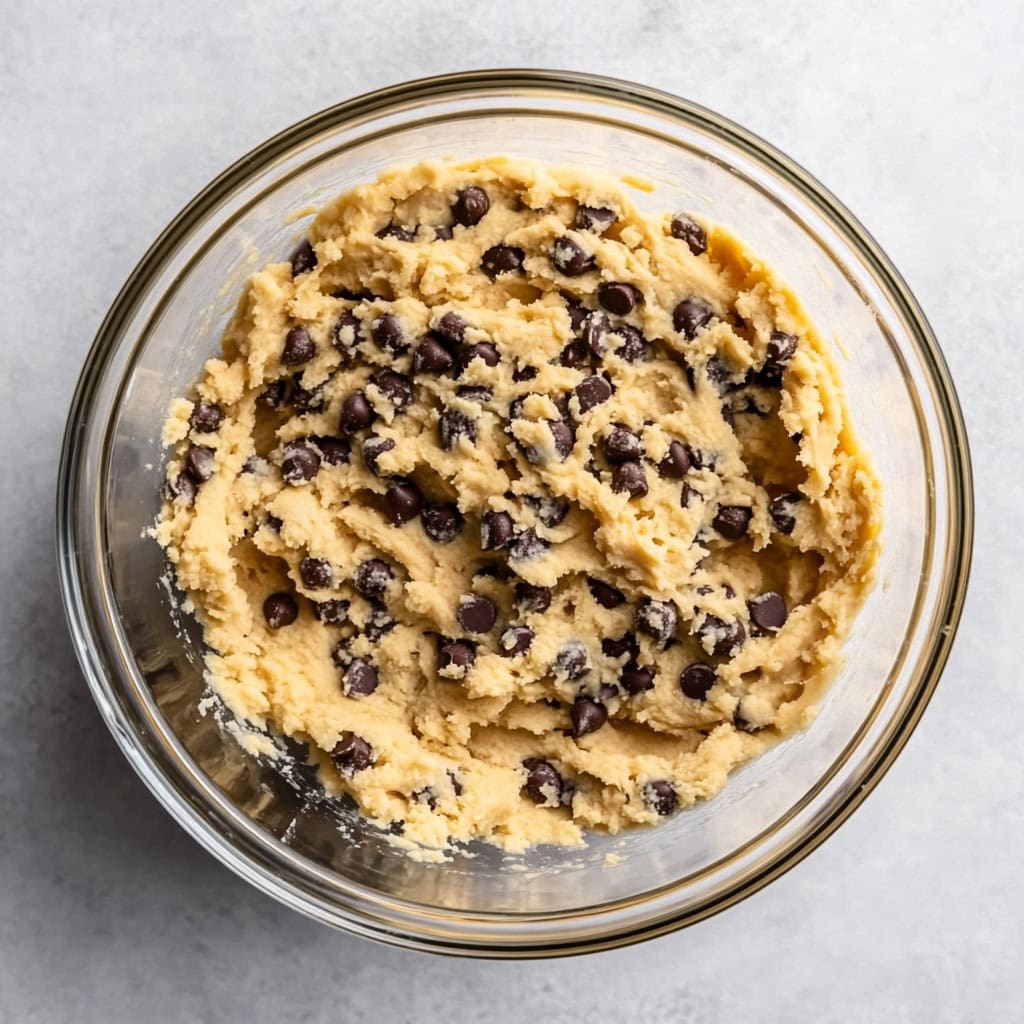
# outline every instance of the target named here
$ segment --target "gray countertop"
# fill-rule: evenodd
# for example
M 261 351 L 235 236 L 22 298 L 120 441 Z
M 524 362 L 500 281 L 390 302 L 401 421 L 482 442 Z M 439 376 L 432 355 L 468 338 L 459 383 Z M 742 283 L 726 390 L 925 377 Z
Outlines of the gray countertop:
M 459 1 L 241 5 L 183 0 L 135 5 L 96 0 L 89 4 L 7 4 L 0 33 L 0 232 L 6 250 L 0 284 L 6 369 L 0 413 L 6 445 L 0 575 L 0 1020 L 6 1021 L 493 1020 L 707 1022 L 715 1020 L 952 1022 L 1024 1019 L 1021 854 L 1024 838 L 1022 584 L 1021 379 L 1024 317 L 1024 136 L 1022 130 L 1024 7 L 1000 0 L 975 2 L 698 3 L 523 0 L 502 8 Z M 817 853 L 759 895 L 692 930 L 622 951 L 562 962 L 503 964 L 443 960 L 388 949 L 326 930 L 257 894 L 202 851 L 163 812 L 128 767 L 95 713 L 67 637 L 56 584 L 52 516 L 59 437 L 76 374 L 104 311 L 148 243 L 192 195 L 229 162 L 278 129 L 334 101 L 399 80 L 459 68 L 514 64 L 575 68 L 632 78 L 687 96 L 739 121 L 790 153 L 847 203 L 887 249 L 927 311 L 951 363 L 972 436 L 979 503 L 973 584 L 958 642 L 932 706 L 900 759 L 865 805 Z

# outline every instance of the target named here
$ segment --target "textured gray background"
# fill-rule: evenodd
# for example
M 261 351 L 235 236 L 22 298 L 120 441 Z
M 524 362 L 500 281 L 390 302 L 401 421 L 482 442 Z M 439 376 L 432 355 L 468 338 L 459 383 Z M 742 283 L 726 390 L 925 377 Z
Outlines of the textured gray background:
M 0 1021 L 481 1020 L 793 1021 L 976 1021 L 1024 1019 L 1021 860 L 1024 826 L 1021 750 L 1021 528 L 1020 381 L 1024 290 L 1021 5 L 1010 0 L 798 3 L 717 0 L 705 3 L 520 0 L 500 7 L 464 0 L 276 3 L 259 6 L 209 2 L 0 4 L 0 210 L 4 436 L 0 712 Z M 55 465 L 66 404 L 93 333 L 120 284 L 154 236 L 189 198 L 228 163 L 273 132 L 327 104 L 379 86 L 443 70 L 515 64 L 585 69 L 645 81 L 709 105 L 776 143 L 817 175 L 858 214 L 901 268 L 930 316 L 955 373 L 972 435 L 980 509 L 972 591 L 958 644 L 934 703 L 897 765 L 839 835 L 772 887 L 707 924 L 639 947 L 573 961 L 510 965 L 449 961 L 390 950 L 327 931 L 255 893 L 200 850 L 161 810 L 128 768 L 94 712 L 67 639 L 56 588 L 51 536 Z

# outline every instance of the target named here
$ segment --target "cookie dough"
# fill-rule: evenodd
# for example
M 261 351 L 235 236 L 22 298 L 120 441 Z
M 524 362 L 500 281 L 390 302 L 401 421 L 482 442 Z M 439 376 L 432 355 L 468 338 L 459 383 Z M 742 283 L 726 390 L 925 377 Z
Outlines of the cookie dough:
M 328 204 L 293 257 L 252 275 L 223 339 L 223 357 L 209 361 L 191 399 L 178 399 L 164 428 L 170 459 L 163 512 L 155 532 L 204 627 L 209 681 L 237 716 L 307 742 L 329 791 L 351 793 L 364 814 L 427 847 L 480 838 L 516 851 L 537 843 L 579 844 L 585 831 L 648 824 L 721 790 L 730 771 L 809 722 L 874 573 L 879 525 L 878 482 L 850 430 L 835 365 L 793 296 L 766 265 L 727 232 L 689 214 L 643 217 L 619 182 L 580 171 L 496 157 L 457 165 L 432 162 L 394 170 Z

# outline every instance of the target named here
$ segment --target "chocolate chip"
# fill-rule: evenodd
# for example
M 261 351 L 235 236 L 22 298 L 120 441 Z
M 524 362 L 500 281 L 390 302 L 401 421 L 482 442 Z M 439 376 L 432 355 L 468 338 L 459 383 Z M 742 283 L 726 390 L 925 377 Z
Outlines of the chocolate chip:
M 548 543 L 537 535 L 533 528 L 528 528 L 518 534 L 509 547 L 509 559 L 517 561 L 528 561 L 541 557 L 549 548 Z
M 332 293 L 332 297 L 354 302 L 370 301 L 378 297 L 367 289 L 355 290 L 343 287 Z
M 486 215 L 490 208 L 490 201 L 488 195 L 483 189 L 476 186 L 467 186 L 457 191 L 455 201 L 451 206 L 451 212 L 454 219 L 457 224 L 468 227 L 474 226 Z
M 361 325 L 359 320 L 352 312 L 346 311 L 339 316 L 334 325 L 331 332 L 332 343 L 337 350 L 343 353 L 347 353 L 359 343 Z
M 314 441 L 322 456 L 324 462 L 330 465 L 341 465 L 350 463 L 351 445 L 347 439 L 327 436 L 317 436 Z
M 269 470 L 269 463 L 265 458 L 256 454 L 254 454 L 247 457 L 241 468 L 241 473 L 262 476 L 266 475 Z
M 435 240 L 451 240 L 453 237 L 453 228 L 449 225 L 441 225 L 434 228 Z
M 395 620 L 384 605 L 375 600 L 371 600 L 371 611 L 363 627 L 364 634 L 370 641 L 376 641 L 394 629 L 397 624 Z
M 279 533 L 283 527 L 283 520 L 276 516 L 268 513 L 264 521 L 264 525 L 269 529 L 276 533 Z
M 584 413 L 610 399 L 613 391 L 612 387 L 608 380 L 602 376 L 594 375 L 586 378 L 574 389 L 578 401 L 580 412 Z
M 577 641 L 570 641 L 563 645 L 556 656 L 552 670 L 555 675 L 571 680 L 575 680 L 581 678 L 589 672 L 591 667 L 589 657 L 585 646 Z
M 350 436 L 369 426 L 377 416 L 362 390 L 358 390 L 345 398 L 342 404 L 339 422 L 339 428 L 342 434 Z
M 619 680 L 620 686 L 630 695 L 636 695 L 654 688 L 654 671 L 649 668 L 639 666 L 633 661 L 623 667 Z
M 648 494 L 648 486 L 644 469 L 640 462 L 634 461 L 628 461 L 616 465 L 612 472 L 612 490 L 618 493 L 627 493 L 632 498 L 640 497 Z
M 579 243 L 567 236 L 561 236 L 554 241 L 550 256 L 550 262 L 555 269 L 566 276 L 578 276 L 594 268 L 595 264 L 593 255 L 586 251 Z
M 683 693 L 686 697 L 696 700 L 704 700 L 710 690 L 717 681 L 717 676 L 714 668 L 706 663 L 696 662 L 686 667 L 680 675 L 680 686 Z
M 781 595 L 775 592 L 767 592 L 756 597 L 747 603 L 751 619 L 755 624 L 763 630 L 774 632 L 781 628 L 785 623 L 788 617 L 787 605 Z
M 209 447 L 192 444 L 186 450 L 184 463 L 187 471 L 195 481 L 201 483 L 207 481 L 212 477 L 214 471 L 215 451 Z
M 720 507 L 712 522 L 714 529 L 724 538 L 734 540 L 741 538 L 747 533 L 752 517 L 752 511 L 749 507 L 729 505 L 725 505 Z
M 672 441 L 669 445 L 666 455 L 658 466 L 659 474 L 663 477 L 673 479 L 679 479 L 685 476 L 691 467 L 690 453 L 686 445 L 679 441 Z
M 694 298 L 689 298 L 681 301 L 675 308 L 673 315 L 673 324 L 676 330 L 684 335 L 687 340 L 693 340 L 699 330 L 711 320 L 714 314 L 711 308 L 703 302 Z
M 474 578 L 491 578 L 506 581 L 511 577 L 511 573 L 507 566 L 501 563 L 493 562 L 483 564 L 474 570 L 473 575 Z
M 500 244 L 490 248 L 483 253 L 481 261 L 481 269 L 492 280 L 504 274 L 521 271 L 525 254 L 521 248 Z
M 310 361 L 316 354 L 315 346 L 306 328 L 302 326 L 295 326 L 288 331 L 281 356 L 281 362 L 286 365 L 299 365 Z
M 346 733 L 332 750 L 330 756 L 335 767 L 341 774 L 350 776 L 359 771 L 367 769 L 374 763 L 375 757 L 372 746 L 363 738 L 353 733 Z
M 440 373 L 450 368 L 454 363 L 453 357 L 441 341 L 432 334 L 427 334 L 417 347 L 413 356 L 413 369 L 418 373 Z
M 641 791 L 645 803 L 660 816 L 666 816 L 672 813 L 677 807 L 678 799 L 676 792 L 672 785 L 667 780 L 656 780 L 646 783 Z
M 455 505 L 443 504 L 429 506 L 422 511 L 422 525 L 428 537 L 436 543 L 441 544 L 447 544 L 453 541 L 461 531 L 464 525 L 464 518 Z
M 200 401 L 195 404 L 192 410 L 189 421 L 191 428 L 199 433 L 212 433 L 218 430 L 223 420 L 223 412 L 220 406 L 214 403 Z
M 307 441 L 301 440 L 290 443 L 284 448 L 281 466 L 282 476 L 287 483 L 295 485 L 311 480 L 317 473 L 321 464 L 321 457 L 315 447 Z
M 311 242 L 305 238 L 293 252 L 290 258 L 292 276 L 296 277 L 313 269 L 317 266 L 317 255 Z
M 500 360 L 500 355 L 497 349 L 492 343 L 482 342 L 466 347 L 459 355 L 460 372 L 469 366 L 473 360 L 479 358 L 489 367 L 497 366 Z
M 767 346 L 765 363 L 774 367 L 781 367 L 789 361 L 795 352 L 798 344 L 798 337 L 776 330 L 771 333 L 769 342 Z
M 403 226 L 393 222 L 376 232 L 376 237 L 380 239 L 394 238 L 399 241 L 404 242 L 414 242 L 416 235 L 416 229 Z
M 626 598 L 622 592 L 606 582 L 594 577 L 587 577 L 588 588 L 596 602 L 606 609 L 616 608 L 625 602 Z
M 574 433 L 570 424 L 563 420 L 547 420 L 548 426 L 552 436 L 556 453 L 560 459 L 564 461 L 572 451 L 575 441 Z
M 362 658 L 354 658 L 345 670 L 342 679 L 342 688 L 345 696 L 355 698 L 369 696 L 377 689 L 379 682 L 377 670 L 370 662 Z
M 381 349 L 396 355 L 400 355 L 407 351 L 408 347 L 404 340 L 404 335 L 400 320 L 394 314 L 384 314 L 371 323 L 371 336 L 375 344 Z
M 595 311 L 587 314 L 580 333 L 580 339 L 591 353 L 598 358 L 602 355 L 605 347 L 605 339 L 612 329 L 611 323 L 604 313 Z
M 354 585 L 357 592 L 366 597 L 378 597 L 384 594 L 390 584 L 395 577 L 394 569 L 382 559 L 372 558 L 361 562 L 354 573 Z
M 389 518 L 394 526 L 399 527 L 415 518 L 419 513 L 422 507 L 422 496 L 416 485 L 410 481 L 400 481 L 392 484 L 385 493 L 384 500 L 385 509 Z
M 601 236 L 617 219 L 617 214 L 613 209 L 593 207 L 581 204 L 577 208 L 573 226 L 578 230 L 591 231 Z
M 683 483 L 680 496 L 680 507 L 685 508 L 689 507 L 693 500 L 699 498 L 699 493 L 687 483 Z
M 570 710 L 570 716 L 572 724 L 572 734 L 574 738 L 579 738 L 589 733 L 597 731 L 607 722 L 608 714 L 606 707 L 602 703 L 587 697 L 579 697 L 573 703 Z
M 288 381 L 284 379 L 274 381 L 270 382 L 257 398 L 257 403 L 265 408 L 276 409 L 283 405 L 287 399 Z
M 464 677 L 472 667 L 475 661 L 476 653 L 472 644 L 466 641 L 443 641 L 439 649 L 438 664 L 439 670 L 456 670 L 445 673 L 449 677 Z
M 293 383 L 292 400 L 297 411 L 301 413 L 317 412 L 322 411 L 325 404 L 325 384 L 321 384 L 315 388 L 308 390 L 302 386 L 301 377 Z
M 669 601 L 657 601 L 646 597 L 638 608 L 635 617 L 635 624 L 637 629 L 646 634 L 664 646 L 674 637 L 678 623 L 678 612 L 675 604 Z
M 534 631 L 525 626 L 510 626 L 501 633 L 499 640 L 499 648 L 503 657 L 515 657 L 526 652 L 530 647 L 535 636 Z
M 527 758 L 522 763 L 527 773 L 524 789 L 528 797 L 539 805 L 555 807 L 561 805 L 564 786 L 564 781 L 556 768 L 549 761 L 539 758 Z
M 395 449 L 396 445 L 395 440 L 374 435 L 369 437 L 364 441 L 362 449 L 363 461 L 369 471 L 378 478 L 381 474 L 378 463 L 380 456 L 387 452 Z
M 379 372 L 374 379 L 376 386 L 395 408 L 400 410 L 409 406 L 413 399 L 413 385 L 408 377 L 395 371 L 389 369 Z
M 465 437 L 475 443 L 477 435 L 475 422 L 460 411 L 447 409 L 439 416 L 439 433 L 442 448 L 446 451 L 451 451 L 461 437 Z
M 331 586 L 333 577 L 333 570 L 331 564 L 328 560 L 314 557 L 304 557 L 300 563 L 299 572 L 304 586 L 310 589 L 321 589 Z
M 590 312 L 586 306 L 579 300 L 572 296 L 563 293 L 563 297 L 566 303 L 566 310 L 570 321 L 571 329 L 575 332 L 579 330 L 582 326 Z
M 561 365 L 571 368 L 578 368 L 585 365 L 590 361 L 592 355 L 584 340 L 576 339 L 567 344 L 559 354 L 559 361 Z
M 526 382 L 535 379 L 538 374 L 538 370 L 535 366 L 526 365 L 515 369 L 512 375 L 513 382 Z
M 606 457 L 611 462 L 616 463 L 639 460 L 643 453 L 643 447 L 639 437 L 627 428 L 622 426 L 617 426 L 602 440 L 602 447 Z
M 603 308 L 618 316 L 625 316 L 632 312 L 640 302 L 642 298 L 641 291 L 631 284 L 623 282 L 607 282 L 600 285 L 598 292 L 598 301 Z
M 707 653 L 722 657 L 733 657 L 746 640 L 746 631 L 742 623 L 737 620 L 727 623 L 716 616 L 707 614 L 696 634 L 699 642 Z
M 627 654 L 630 661 L 634 661 L 639 655 L 639 645 L 634 635 L 628 632 L 619 638 L 606 638 L 601 641 L 602 652 L 606 656 L 613 659 L 617 659 Z
M 460 597 L 456 617 L 463 629 L 470 633 L 481 634 L 489 632 L 495 624 L 497 619 L 497 608 L 493 601 L 484 596 L 478 595 L 465 594 Z
M 317 620 L 330 625 L 341 625 L 347 621 L 347 614 L 350 607 L 350 601 L 343 599 L 331 599 L 326 601 L 313 603 L 313 611 Z
M 544 612 L 549 608 L 552 600 L 552 591 L 549 587 L 530 584 L 524 581 L 520 581 L 515 584 L 514 592 L 517 606 L 522 613 L 537 612 Z
M 263 614 L 268 626 L 275 630 L 291 624 L 295 621 L 298 615 L 298 606 L 292 595 L 285 592 L 277 592 L 269 595 L 263 603 Z
M 483 551 L 497 550 L 507 546 L 512 542 L 514 531 L 514 525 L 511 515 L 504 511 L 489 511 L 483 515 L 481 522 L 480 546 Z
M 705 370 L 708 379 L 717 389 L 721 393 L 736 381 L 737 371 L 723 358 L 715 356 L 708 360 Z M 730 406 L 723 406 L 723 415 L 732 426 L 732 411 Z
M 623 341 L 616 354 L 627 362 L 635 362 L 645 359 L 650 347 L 650 343 L 637 328 L 627 324 L 620 324 L 615 327 L 614 331 Z
M 797 492 L 790 492 L 774 498 L 769 505 L 769 514 L 777 530 L 786 535 L 792 534 L 796 524 L 795 510 L 803 497 Z
M 549 496 L 536 497 L 528 496 L 525 501 L 536 510 L 538 517 L 542 524 L 550 528 L 556 527 L 565 519 L 570 507 L 567 500 Z
M 463 343 L 468 324 L 460 315 L 454 312 L 448 312 L 438 321 L 434 329 L 442 338 L 454 346 Z
M 672 236 L 685 242 L 694 255 L 698 256 L 707 251 L 707 240 L 705 230 L 687 214 L 682 212 L 677 212 L 672 218 L 670 228 Z

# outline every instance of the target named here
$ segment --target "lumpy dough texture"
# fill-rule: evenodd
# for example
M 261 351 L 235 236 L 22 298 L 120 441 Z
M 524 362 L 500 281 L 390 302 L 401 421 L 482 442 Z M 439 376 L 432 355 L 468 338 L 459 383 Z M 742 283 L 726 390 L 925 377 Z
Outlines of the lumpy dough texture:
M 224 337 L 222 357 L 208 361 L 193 398 L 176 401 L 164 431 L 173 451 L 158 535 L 204 627 L 211 684 L 238 716 L 308 742 L 330 792 L 350 792 L 365 815 L 428 847 L 479 837 L 517 851 L 535 843 L 579 844 L 585 831 L 649 823 L 721 790 L 730 771 L 809 721 L 875 570 L 879 499 L 877 481 L 850 431 L 835 366 L 795 299 L 767 266 L 722 229 L 684 215 L 643 217 L 616 181 L 577 170 L 497 158 L 455 165 L 430 162 L 397 170 L 339 197 L 320 212 L 300 250 L 252 275 Z

